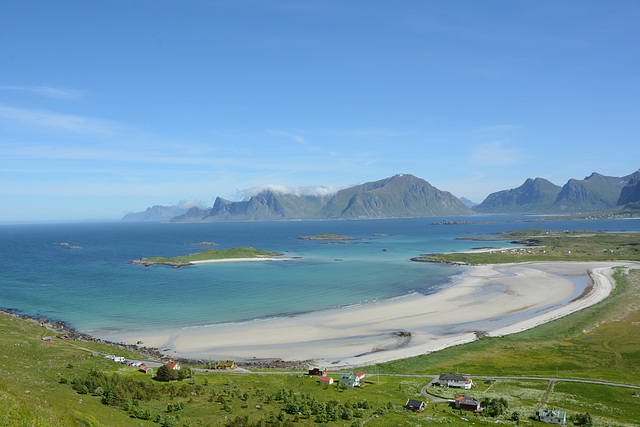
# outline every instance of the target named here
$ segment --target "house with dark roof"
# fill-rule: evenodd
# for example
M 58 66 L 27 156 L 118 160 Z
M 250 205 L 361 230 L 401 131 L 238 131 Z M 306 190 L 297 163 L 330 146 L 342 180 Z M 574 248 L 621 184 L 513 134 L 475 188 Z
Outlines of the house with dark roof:
M 414 412 L 420 412 L 424 410 L 425 408 L 425 402 L 412 399 L 408 399 L 407 403 L 405 404 L 405 408 L 406 410 L 410 410 Z
M 472 379 L 470 378 L 455 374 L 445 374 L 439 376 L 439 384 L 444 387 L 453 387 L 467 389 L 471 389 L 472 385 Z
M 474 412 L 481 412 L 481 407 L 480 402 L 472 398 L 463 395 L 456 398 L 455 401 L 455 407 L 458 409 Z

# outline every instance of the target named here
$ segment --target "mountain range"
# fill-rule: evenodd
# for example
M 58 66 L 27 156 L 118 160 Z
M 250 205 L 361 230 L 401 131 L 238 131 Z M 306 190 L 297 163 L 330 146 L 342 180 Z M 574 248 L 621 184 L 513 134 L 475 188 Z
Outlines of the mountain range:
M 233 202 L 217 197 L 211 209 L 191 208 L 182 215 L 170 219 L 169 222 L 188 222 L 260 220 L 323 219 L 370 219 L 473 214 L 467 206 L 451 193 L 437 189 L 424 180 L 408 174 L 399 174 L 392 177 L 347 188 L 327 196 L 298 195 L 270 190 L 265 190 L 247 200 L 237 202 Z
M 543 178 L 528 179 L 518 188 L 499 191 L 491 194 L 481 203 L 471 208 L 477 213 L 515 213 L 538 214 L 590 213 L 618 208 L 628 210 L 636 207 L 633 203 L 640 205 L 640 169 L 634 173 L 623 177 L 614 177 L 593 173 L 581 180 L 571 179 L 562 187 L 558 186 Z
M 519 187 L 492 193 L 482 203 L 475 205 L 467 199 L 459 199 L 447 191 L 439 190 L 424 180 L 409 174 L 399 174 L 380 180 L 346 188 L 331 195 L 299 195 L 289 192 L 265 190 L 243 201 L 231 201 L 218 197 L 211 208 L 196 206 L 190 208 L 175 206 L 154 206 L 143 212 L 126 214 L 123 220 L 132 221 L 203 222 L 220 221 L 334 219 L 374 219 L 470 215 L 476 213 L 512 213 L 535 214 L 587 213 L 613 209 L 625 211 L 640 210 L 640 169 L 634 173 L 623 177 L 612 177 L 594 173 L 581 180 L 571 179 L 563 186 L 558 186 L 543 178 L 529 178 Z

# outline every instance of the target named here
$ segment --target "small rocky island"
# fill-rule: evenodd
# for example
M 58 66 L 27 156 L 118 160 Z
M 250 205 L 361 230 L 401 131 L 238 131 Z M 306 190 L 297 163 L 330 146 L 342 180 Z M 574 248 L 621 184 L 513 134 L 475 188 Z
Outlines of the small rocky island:
M 176 268 L 192 265 L 205 262 L 251 260 L 262 260 L 283 259 L 278 257 L 284 254 L 256 249 L 252 247 L 238 247 L 223 250 L 213 249 L 207 249 L 198 253 L 182 256 L 166 258 L 164 257 L 151 257 L 130 261 L 129 264 L 146 266 L 159 265 L 167 265 Z
M 337 240 L 360 240 L 356 238 L 350 238 L 350 237 L 333 234 L 326 233 L 324 234 L 315 235 L 311 236 L 307 236 L 299 237 L 300 240 L 316 240 L 320 241 Z
M 468 224 L 472 224 L 472 222 L 461 220 L 456 221 L 447 219 L 439 222 L 432 222 L 431 225 L 455 225 Z

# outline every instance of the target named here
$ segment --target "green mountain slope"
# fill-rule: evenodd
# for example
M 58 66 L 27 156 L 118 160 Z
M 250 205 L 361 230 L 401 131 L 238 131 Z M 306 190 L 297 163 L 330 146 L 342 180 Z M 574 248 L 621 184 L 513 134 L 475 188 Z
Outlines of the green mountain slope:
M 536 178 L 534 179 L 528 178 L 521 186 L 514 189 L 500 191 L 491 194 L 480 204 L 472 208 L 474 212 L 483 213 L 543 213 L 548 211 L 555 201 L 562 188 L 543 178 Z
M 473 212 L 457 198 L 450 193 L 439 190 L 431 185 L 426 181 L 411 175 L 399 174 L 392 177 L 378 181 L 367 183 L 340 191 L 331 198 L 322 211 L 323 218 L 350 219 L 394 218 L 405 217 L 423 217 L 449 215 L 465 215 Z
M 624 177 L 614 177 L 606 176 L 596 173 L 592 173 L 591 175 L 582 180 L 571 179 L 564 185 L 551 209 L 552 212 L 561 213 L 593 212 L 603 210 L 610 209 L 616 206 L 622 189 L 629 182 L 631 175 Z

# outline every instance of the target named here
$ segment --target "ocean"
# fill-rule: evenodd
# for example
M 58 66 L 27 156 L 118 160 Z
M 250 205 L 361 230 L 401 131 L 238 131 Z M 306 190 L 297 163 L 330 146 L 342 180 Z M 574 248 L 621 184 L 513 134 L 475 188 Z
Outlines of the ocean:
M 496 232 L 532 228 L 559 230 L 593 230 L 640 231 L 640 220 L 551 221 L 542 223 L 510 222 L 523 216 L 475 216 L 448 218 L 474 224 L 432 225 L 446 218 L 432 218 L 344 221 L 296 221 L 189 223 L 138 223 L 120 222 L 0 225 L 0 308 L 16 310 L 20 314 L 63 321 L 78 331 L 96 336 L 234 322 L 247 322 L 332 308 L 365 304 L 417 292 L 429 294 L 451 285 L 464 270 L 455 266 L 411 262 L 410 258 L 426 253 L 462 251 L 485 246 L 511 246 L 505 242 L 481 242 L 455 239 L 467 236 L 486 236 Z M 198 252 L 209 247 L 192 245 L 204 241 L 217 243 L 216 249 L 244 246 L 284 253 L 286 257 L 301 257 L 294 260 L 202 264 L 177 269 L 166 266 L 145 267 L 128 264 L 131 260 L 153 256 L 170 257 Z M 345 244 L 324 244 L 299 237 L 330 233 L 358 239 Z

